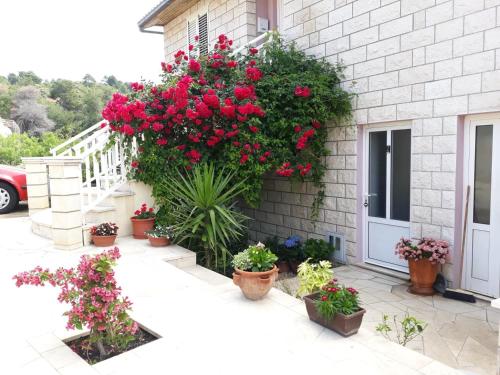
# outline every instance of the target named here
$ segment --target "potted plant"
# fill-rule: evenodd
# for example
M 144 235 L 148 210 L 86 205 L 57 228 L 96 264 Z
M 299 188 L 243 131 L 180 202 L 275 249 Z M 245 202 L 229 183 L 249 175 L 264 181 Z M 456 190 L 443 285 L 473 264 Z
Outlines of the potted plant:
M 268 293 L 277 277 L 278 269 L 274 263 L 277 261 L 276 255 L 266 248 L 265 245 L 259 242 L 257 245 L 251 245 L 245 250 L 235 255 L 232 262 L 235 269 L 233 276 L 233 280 L 234 284 L 239 286 L 246 298 L 253 300 L 257 300 L 262 298 Z
M 90 228 L 91 239 L 95 246 L 100 247 L 104 247 L 113 245 L 115 241 L 117 236 L 118 226 L 114 223 L 109 222 L 105 222 Z
M 149 241 L 150 245 L 154 247 L 159 247 L 171 245 L 170 244 L 173 237 L 173 231 L 171 226 L 156 225 L 153 229 L 145 232 Z
M 334 277 L 331 262 L 325 260 L 318 263 L 310 263 L 311 259 L 309 258 L 299 265 L 297 275 L 299 283 L 299 287 L 297 291 L 297 296 L 300 297 L 317 292 Z
M 298 267 L 301 262 L 305 259 L 302 253 L 302 249 L 301 236 L 294 235 L 287 238 L 283 243 L 284 249 L 289 266 L 291 272 L 297 273 Z
M 277 236 L 273 236 L 266 239 L 265 243 L 268 248 L 278 257 L 276 264 L 280 273 L 290 273 L 289 258 L 289 253 L 283 243 L 282 244 Z
M 409 292 L 420 295 L 433 295 L 435 292 L 433 287 L 438 271 L 438 264 L 444 264 L 449 253 L 449 245 L 447 241 L 441 240 L 436 240 L 429 238 L 424 238 L 414 242 L 410 239 L 403 238 L 396 244 L 395 251 L 400 258 L 408 261 L 411 283 L 409 288 Z
M 305 257 L 311 259 L 311 262 L 315 263 L 326 260 L 329 260 L 331 256 L 335 249 L 333 245 L 321 239 L 315 239 L 311 238 L 307 240 L 303 243 L 302 251 Z
M 329 283 L 322 287 L 320 291 L 304 297 L 306 307 L 310 320 L 311 320 L 346 337 L 357 333 L 361 325 L 363 316 L 366 310 L 360 307 L 358 292 L 353 288 L 342 286 L 338 284 L 336 279 L 332 279 Z
M 136 239 L 147 239 L 146 231 L 152 230 L 154 226 L 155 217 L 154 208 L 148 208 L 146 203 L 143 203 L 140 208 L 134 212 L 134 216 L 131 219 L 133 230 L 133 237 Z

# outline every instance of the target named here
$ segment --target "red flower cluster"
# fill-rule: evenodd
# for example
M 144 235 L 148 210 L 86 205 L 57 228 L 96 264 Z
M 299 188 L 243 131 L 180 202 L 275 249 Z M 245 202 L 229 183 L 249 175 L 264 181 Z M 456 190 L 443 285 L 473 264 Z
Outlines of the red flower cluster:
M 147 219 L 155 217 L 154 209 L 152 207 L 148 208 L 146 203 L 142 203 L 141 207 L 137 210 L 134 211 L 134 219 Z
M 305 86 L 304 87 L 300 86 L 296 86 L 294 92 L 295 96 L 304 97 L 308 97 L 311 95 L 311 91 L 309 87 Z
M 300 150 L 304 149 L 307 145 L 309 138 L 313 137 L 315 133 L 315 131 L 314 129 L 310 129 L 306 131 L 302 134 L 302 135 L 298 140 L 296 145 L 296 149 L 299 150 Z

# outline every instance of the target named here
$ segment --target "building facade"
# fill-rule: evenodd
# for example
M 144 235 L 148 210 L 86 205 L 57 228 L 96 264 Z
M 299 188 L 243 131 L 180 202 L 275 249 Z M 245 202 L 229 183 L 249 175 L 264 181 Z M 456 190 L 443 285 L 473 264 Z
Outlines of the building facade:
M 451 261 L 443 271 L 453 286 L 496 297 L 500 296 L 500 196 L 494 192 L 500 192 L 500 0 L 494 0 L 282 0 L 275 3 L 271 1 L 193 1 L 174 0 L 142 19 L 140 27 L 163 26 L 167 61 L 174 50 L 188 46 L 188 18 L 199 15 L 200 9 L 208 9 L 208 44 L 218 34 L 227 33 L 241 45 L 258 35 L 265 25 L 278 28 L 288 41 L 295 41 L 306 53 L 346 65 L 344 87 L 356 93 L 352 122 L 330 128 L 328 144 L 331 154 L 327 159 L 326 198 L 316 221 L 309 218 L 315 191 L 309 184 L 293 186 L 286 180 L 271 178 L 266 180 L 260 208 L 248 211 L 255 219 L 251 227 L 251 235 L 259 240 L 276 234 L 281 237 L 298 234 L 305 238 L 311 237 L 329 239 L 332 234 L 341 238 L 350 263 L 363 262 L 405 272 L 407 266 L 394 255 L 394 245 L 400 237 L 429 237 L 445 239 L 452 244 Z M 186 3 L 190 7 L 182 12 L 169 14 L 176 3 Z

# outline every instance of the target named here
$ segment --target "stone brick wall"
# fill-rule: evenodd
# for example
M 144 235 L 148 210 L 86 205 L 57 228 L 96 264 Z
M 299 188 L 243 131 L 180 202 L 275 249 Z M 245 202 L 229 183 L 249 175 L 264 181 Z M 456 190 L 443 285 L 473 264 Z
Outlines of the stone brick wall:
M 306 187 L 282 187 L 286 190 L 277 189 L 271 182 L 267 183 L 262 208 L 253 212 L 257 220 L 253 225 L 253 234 L 257 239 L 275 233 L 283 237 L 293 232 L 312 237 L 323 236 L 328 230 L 346 233 L 349 255 L 360 258 L 361 246 L 356 241 L 360 233 L 355 214 L 361 203 L 356 197 L 361 197 L 361 186 L 356 187 L 357 163 L 355 139 L 363 133 L 362 125 L 398 121 L 410 121 L 412 125 L 411 227 L 412 235 L 441 237 L 455 243 L 460 237 L 461 218 L 455 213 L 461 203 L 462 165 L 457 160 L 457 150 L 462 151 L 461 127 L 465 115 L 479 113 L 500 111 L 500 0 L 283 0 L 281 30 L 288 40 L 294 40 L 306 52 L 334 63 L 341 62 L 346 66 L 346 79 L 343 86 L 359 94 L 354 103 L 354 122 L 358 127 L 344 127 L 332 131 L 326 181 L 328 187 L 326 201 L 315 226 L 304 218 L 311 197 Z
M 243 44 L 256 37 L 256 0 L 217 0 L 213 1 L 203 0 L 195 4 L 172 21 L 164 26 L 164 49 L 167 62 L 173 60 L 172 55 L 180 49 L 186 50 L 187 46 L 187 21 L 197 17 L 200 14 L 208 13 L 209 45 L 213 45 L 218 35 L 225 34 L 234 40 L 236 46 Z
M 276 235 L 282 238 L 286 238 L 292 234 L 297 234 L 304 238 L 315 238 L 326 239 L 326 235 L 330 233 L 337 233 L 345 235 L 347 252 L 350 257 L 356 257 L 356 240 L 357 176 L 356 172 L 357 160 L 357 126 L 350 125 L 330 126 L 327 147 L 331 152 L 326 161 L 327 169 L 325 179 L 326 186 L 324 203 L 316 220 L 311 220 L 311 209 L 317 190 L 311 183 L 299 184 L 291 184 L 287 179 L 274 177 L 265 178 L 261 206 L 257 209 L 247 209 L 246 213 L 254 219 L 251 223 L 250 237 L 255 240 L 264 240 L 268 237 Z

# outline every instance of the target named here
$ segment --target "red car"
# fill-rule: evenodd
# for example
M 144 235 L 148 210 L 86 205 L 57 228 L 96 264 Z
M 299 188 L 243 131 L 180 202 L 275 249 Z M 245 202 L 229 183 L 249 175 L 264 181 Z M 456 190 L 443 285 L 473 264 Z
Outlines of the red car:
M 17 208 L 19 202 L 27 200 L 27 196 L 26 175 L 24 170 L 22 169 L 10 166 L 0 165 L 0 214 L 4 214 L 10 212 L 16 208 Z

